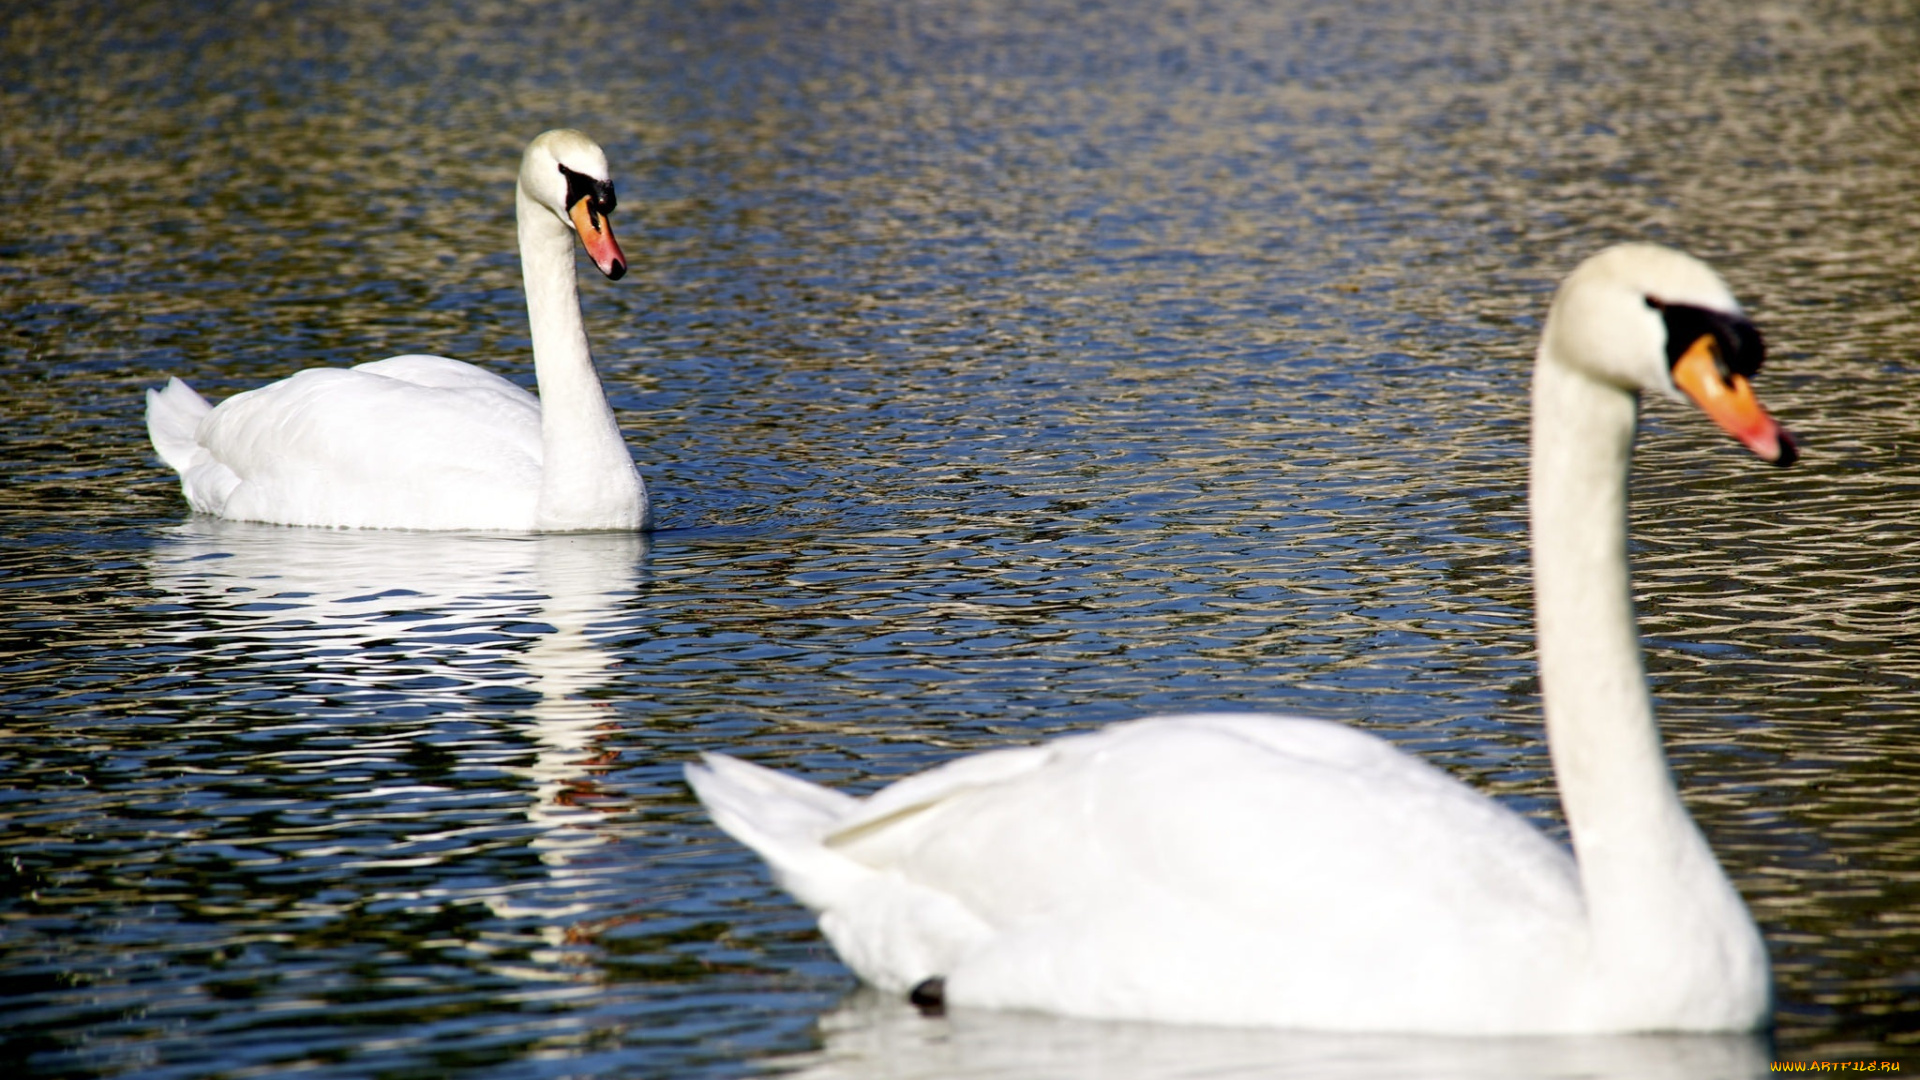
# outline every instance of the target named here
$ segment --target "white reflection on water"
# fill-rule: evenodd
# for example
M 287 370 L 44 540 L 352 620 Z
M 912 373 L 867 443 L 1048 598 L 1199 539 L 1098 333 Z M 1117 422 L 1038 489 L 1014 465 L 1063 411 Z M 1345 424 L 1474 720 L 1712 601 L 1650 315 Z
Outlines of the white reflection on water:
M 581 796 L 591 794 L 599 733 L 613 726 L 609 706 L 588 696 L 606 683 L 618 659 L 589 634 L 633 594 L 647 539 L 630 533 L 515 535 L 302 529 L 199 518 L 165 532 L 149 557 L 152 585 L 182 600 L 188 611 L 155 633 L 205 654 L 216 669 L 224 653 L 233 663 L 319 673 L 329 685 L 380 693 L 405 680 L 409 705 L 434 696 L 454 698 L 501 686 L 532 692 L 536 700 L 513 711 L 532 718 L 526 731 L 537 747 L 532 764 L 507 770 L 527 778 L 534 792 L 525 814 L 538 833 L 529 843 L 557 884 L 584 850 L 608 842 Z M 556 944 L 567 912 L 547 905 L 523 910 L 508 893 L 488 900 L 498 915 L 543 914 Z
M 1426 1080 L 1550 1080 L 1575 1077 L 1587 1080 L 1725 1080 L 1765 1075 L 1771 1050 L 1766 1038 L 1753 1035 L 1463 1039 L 1374 1036 L 1080 1021 L 1019 1013 L 959 1011 L 943 1018 L 927 1018 L 897 999 L 862 990 L 820 1020 L 823 1048 L 777 1062 L 801 1080 L 963 1080 L 970 1077 L 1046 1077 L 1050 1080 L 1203 1077 L 1219 1080 L 1238 1077 L 1379 1080 L 1402 1077 Z

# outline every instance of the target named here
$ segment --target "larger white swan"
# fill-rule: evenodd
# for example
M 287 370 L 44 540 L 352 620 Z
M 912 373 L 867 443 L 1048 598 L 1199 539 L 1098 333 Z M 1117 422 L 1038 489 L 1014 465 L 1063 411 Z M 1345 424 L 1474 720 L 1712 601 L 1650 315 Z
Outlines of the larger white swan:
M 1540 659 L 1547 730 L 1575 858 L 1505 807 L 1371 734 L 1334 723 L 1252 713 L 1151 718 L 1034 746 L 967 756 L 857 799 L 717 754 L 686 772 L 719 825 L 767 859 L 782 884 L 814 911 L 837 953 L 865 981 L 926 1003 L 1036 1010 L 1085 1017 L 1345 1030 L 1480 1034 L 1751 1030 L 1769 1022 L 1770 972 L 1763 938 L 1678 797 L 1653 719 L 1631 606 L 1626 553 L 1626 484 L 1640 390 L 1691 398 L 1763 459 L 1786 465 L 1797 455 L 1790 437 L 1756 403 L 1747 380 L 1761 363 L 1762 343 L 1720 277 L 1696 259 L 1661 247 L 1611 248 L 1577 267 L 1554 299 L 1538 352 L 1533 393 L 1531 504 Z
M 429 530 L 634 530 L 648 527 L 648 498 L 594 369 L 577 297 L 572 244 L 576 233 L 599 269 L 613 280 L 625 275 L 626 263 L 609 225 L 615 198 L 604 151 L 584 134 L 563 128 L 538 135 L 524 152 L 516 189 L 518 232 L 539 397 L 484 369 L 442 356 L 405 355 L 347 368 L 310 369 L 271 385 L 234 395 L 215 408 L 178 378 L 147 394 L 149 434 L 156 451 L 180 475 L 183 491 L 194 510 L 227 518 L 292 525 Z

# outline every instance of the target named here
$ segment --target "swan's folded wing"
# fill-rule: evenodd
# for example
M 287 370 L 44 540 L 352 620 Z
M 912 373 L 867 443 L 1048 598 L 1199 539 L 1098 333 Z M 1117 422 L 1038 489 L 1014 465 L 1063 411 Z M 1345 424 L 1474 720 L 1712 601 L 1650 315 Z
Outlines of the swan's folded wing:
M 418 386 L 439 389 L 484 391 L 503 394 L 511 398 L 523 398 L 530 403 L 537 403 L 537 398 L 524 388 L 497 374 L 469 363 L 445 357 L 425 354 L 408 354 L 356 365 L 353 370 L 382 376 Z
M 1578 918 L 1578 895 L 1570 857 L 1518 816 L 1451 777 L 1362 731 L 1325 722 L 1266 716 L 1195 716 L 1137 721 L 1034 748 L 976 755 L 896 784 L 869 799 L 827 837 L 826 844 L 852 860 L 952 896 L 996 926 L 1114 906 L 1128 896 L 1179 894 L 1190 911 L 1217 911 L 1224 924 L 1294 919 L 1323 923 L 1346 912 L 1367 912 L 1423 929 L 1463 919 L 1477 923 L 1476 904 L 1545 909 L 1555 923 Z
M 361 369 L 318 368 L 222 401 L 201 427 L 201 439 L 212 456 L 242 480 L 222 512 L 228 517 L 281 523 L 402 528 L 515 528 L 532 519 L 540 489 L 542 450 L 538 400 L 500 380 L 455 388 L 426 387 Z
M 823 840 L 830 849 L 853 849 L 863 840 L 880 836 L 892 829 L 905 828 L 910 818 L 965 795 L 987 791 L 1042 768 L 1054 757 L 1056 743 L 1045 746 L 1012 748 L 966 756 L 901 780 L 859 802 L 857 810 L 839 821 Z

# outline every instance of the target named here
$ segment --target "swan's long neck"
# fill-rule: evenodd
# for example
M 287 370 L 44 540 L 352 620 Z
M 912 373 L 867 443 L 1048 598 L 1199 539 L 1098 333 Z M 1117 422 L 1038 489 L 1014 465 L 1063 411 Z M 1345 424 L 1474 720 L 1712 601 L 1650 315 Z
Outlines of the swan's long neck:
M 1533 389 L 1530 502 L 1541 684 L 1551 755 L 1580 870 L 1603 993 L 1646 1006 L 1726 988 L 1731 979 L 1751 983 L 1755 962 L 1764 996 L 1766 959 L 1756 928 L 1680 800 L 1666 760 L 1645 681 L 1629 583 L 1627 552 L 1627 482 L 1638 411 L 1637 395 L 1560 364 L 1543 344 Z
M 578 301 L 572 233 L 552 214 L 517 186 L 518 233 L 536 373 L 542 408 L 543 465 L 539 513 L 541 529 L 630 529 L 644 527 L 645 494 L 594 367 Z

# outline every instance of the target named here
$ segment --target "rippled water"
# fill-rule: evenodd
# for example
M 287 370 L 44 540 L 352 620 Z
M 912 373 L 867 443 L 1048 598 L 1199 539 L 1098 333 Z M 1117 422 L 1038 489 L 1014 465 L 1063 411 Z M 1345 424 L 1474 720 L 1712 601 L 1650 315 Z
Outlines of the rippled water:
M 1753 1076 L 1772 1058 L 1897 1060 L 1920 1040 L 1920 514 L 1920 244 L 1920 19 L 1908 3 L 1510 4 L 362 3 L 11 5 L 0 40 L 0 442 L 0 824 L 0 1070 L 12 1075 L 643 1076 L 1278 1075 Z M 858 789 L 976 750 L 1162 710 L 1245 706 L 1344 716 L 1433 758 L 1559 830 L 1534 698 L 1521 494 L 1527 361 L 1552 282 L 1587 252 L 1630 237 L 1670 241 L 1716 261 L 1770 336 L 1763 392 L 1811 450 L 1794 471 L 1765 471 L 1679 409 L 1653 405 L 1636 475 L 1637 584 L 1666 734 L 1687 799 L 1768 934 L 1779 998 L 1773 1039 L 1458 1042 L 1195 1031 L 973 1015 L 932 1022 L 859 993 L 795 906 L 693 806 L 678 771 L 698 751 L 720 748 Z M 596 352 L 663 525 L 651 538 L 348 535 L 196 521 L 146 445 L 139 392 L 176 373 L 216 398 L 310 366 L 431 350 L 531 379 L 509 197 L 520 144 L 562 122 L 592 132 L 614 161 L 630 278 L 582 285 Z

